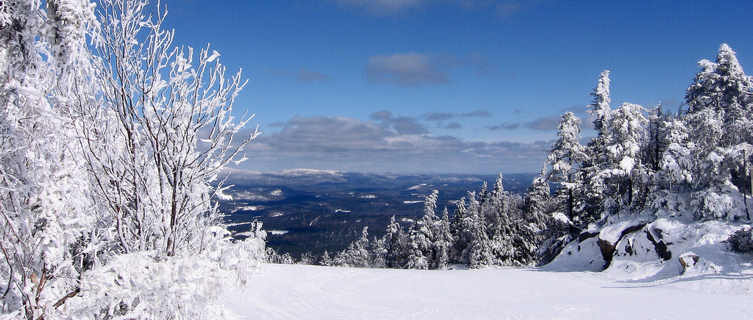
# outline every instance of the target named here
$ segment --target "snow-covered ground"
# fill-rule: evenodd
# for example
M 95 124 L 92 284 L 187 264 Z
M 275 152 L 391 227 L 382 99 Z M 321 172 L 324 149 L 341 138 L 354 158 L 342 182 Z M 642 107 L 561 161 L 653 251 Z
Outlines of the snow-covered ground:
M 753 274 L 697 277 L 648 282 L 615 280 L 613 276 L 603 273 L 581 272 L 559 272 L 517 269 L 498 269 L 434 271 L 371 269 L 265 264 L 249 278 L 247 287 L 227 292 L 221 299 L 227 308 L 241 319 L 461 319 L 740 319 L 753 319 L 752 287 Z

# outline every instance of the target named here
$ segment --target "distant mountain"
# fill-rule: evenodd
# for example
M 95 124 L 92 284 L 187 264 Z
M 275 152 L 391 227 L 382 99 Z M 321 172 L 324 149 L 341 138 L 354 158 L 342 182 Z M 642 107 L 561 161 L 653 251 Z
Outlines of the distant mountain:
M 370 235 L 381 235 L 391 216 L 395 216 L 405 224 L 422 214 L 424 197 L 434 189 L 440 190 L 439 207 L 447 206 L 451 213 L 456 202 L 470 190 L 478 190 L 485 180 L 492 186 L 497 175 L 441 174 L 431 175 L 427 174 L 405 175 L 344 172 L 328 170 L 296 169 L 269 173 L 235 170 L 231 171 L 227 182 L 235 186 L 227 192 L 233 196 L 233 200 L 221 202 L 221 208 L 226 214 L 225 221 L 238 238 L 248 231 L 248 223 L 254 219 L 264 221 L 264 229 L 276 231 L 268 234 L 268 245 L 278 250 L 295 254 L 307 251 L 320 252 L 341 250 L 359 235 L 363 226 L 369 226 Z M 535 174 L 504 174 L 504 185 L 506 190 L 516 193 L 524 192 L 534 178 Z

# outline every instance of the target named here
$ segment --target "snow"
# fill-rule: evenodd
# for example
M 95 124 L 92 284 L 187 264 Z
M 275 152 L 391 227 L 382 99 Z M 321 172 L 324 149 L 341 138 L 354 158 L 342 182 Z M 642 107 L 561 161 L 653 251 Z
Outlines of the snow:
M 242 191 L 238 192 L 234 192 L 232 196 L 233 200 L 244 201 L 268 201 L 272 200 L 269 197 L 256 193 L 249 191 Z
M 407 190 L 418 190 L 424 187 L 425 187 L 429 186 L 425 183 L 420 184 L 414 185 L 408 188 Z
M 549 264 L 543 267 L 544 270 L 557 271 L 592 271 L 596 272 L 602 270 L 605 263 L 598 245 L 596 237 L 592 237 L 581 242 L 573 241 L 564 248 L 557 258 Z
M 319 175 L 323 175 L 342 176 L 342 172 L 335 170 L 325 170 L 313 169 L 300 168 L 296 169 L 283 170 L 279 172 L 280 175 L 290 176 L 299 177 L 297 176 Z
M 572 224 L 572 223 L 565 213 L 559 212 L 556 212 L 552 213 L 552 217 L 557 220 L 565 224 Z
M 620 168 L 624 170 L 625 172 L 629 172 L 632 171 L 632 170 L 635 165 L 635 161 L 633 158 L 629 157 L 624 157 L 620 162 Z
M 257 211 L 263 209 L 263 207 L 261 206 L 250 205 L 248 206 L 243 206 L 237 207 L 234 209 L 233 209 L 232 213 L 235 213 L 241 211 Z
M 672 282 L 636 282 L 611 280 L 603 274 L 587 272 L 557 272 L 517 269 L 494 269 L 433 271 L 378 269 L 363 269 L 294 265 L 279 265 L 265 264 L 249 279 L 251 284 L 247 288 L 229 290 L 220 299 L 228 310 L 241 319 L 478 319 L 744 319 L 753 313 L 750 294 L 737 294 L 741 290 L 720 291 L 739 287 L 744 284 L 735 279 L 705 278 Z M 716 293 L 696 289 L 697 283 L 705 283 L 720 290 Z
M 624 231 L 630 228 L 646 224 L 646 221 L 639 219 L 628 219 L 623 221 L 622 221 L 608 225 L 602 228 L 599 234 L 599 238 L 613 244 L 617 242 Z

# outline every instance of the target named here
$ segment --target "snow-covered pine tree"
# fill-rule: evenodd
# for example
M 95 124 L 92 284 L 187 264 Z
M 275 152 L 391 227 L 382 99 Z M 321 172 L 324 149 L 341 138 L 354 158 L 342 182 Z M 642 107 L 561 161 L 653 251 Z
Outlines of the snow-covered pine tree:
M 370 242 L 370 246 L 368 250 L 370 253 L 370 258 L 371 260 L 369 264 L 372 268 L 387 268 L 387 261 L 388 251 L 385 245 L 385 238 L 373 238 Z
M 402 268 L 407 261 L 407 237 L 401 225 L 396 221 L 395 216 L 392 216 L 386 230 L 383 240 L 387 251 L 386 262 L 386 266 L 389 268 Z
M 540 214 L 548 213 L 549 209 L 549 204 L 551 196 L 551 190 L 549 184 L 546 179 L 546 173 L 543 167 L 540 174 L 534 178 L 526 193 L 525 200 L 525 211 L 529 213 L 542 213 Z
M 623 208 L 633 205 L 634 196 L 641 187 L 647 180 L 647 171 L 642 159 L 643 152 L 646 150 L 648 122 L 644 115 L 645 110 L 641 105 L 625 103 L 613 112 L 609 124 L 609 142 L 607 146 L 608 154 L 608 166 L 602 170 L 599 176 L 607 181 L 610 186 L 610 197 L 616 201 L 617 205 Z
M 695 206 L 701 209 L 697 212 L 697 218 L 718 218 L 737 219 L 742 213 L 735 208 L 747 206 L 743 203 L 738 205 L 735 201 L 737 192 L 748 189 L 750 179 L 745 168 L 747 161 L 746 157 L 749 142 L 753 140 L 753 123 L 749 115 L 753 108 L 751 101 L 753 82 L 744 72 L 736 57 L 735 53 L 727 44 L 721 44 L 715 62 L 703 59 L 699 63 L 702 69 L 696 76 L 686 93 L 686 101 L 688 105 L 688 113 L 682 118 L 691 131 L 690 140 L 695 146 L 691 153 L 693 157 L 693 183 L 695 191 L 692 196 Z
M 332 258 L 330 256 L 327 250 L 325 250 L 322 255 L 318 261 L 318 265 L 325 266 L 332 266 L 333 264 Z
M 478 268 L 486 266 L 495 265 L 497 260 L 495 259 L 493 249 L 491 246 L 491 242 L 487 233 L 487 227 L 482 216 L 478 214 L 471 215 L 470 228 L 469 232 L 473 236 L 469 244 L 468 253 L 468 266 L 471 268 Z
M 598 176 L 601 171 L 605 168 L 608 160 L 608 156 L 607 147 L 609 135 L 608 128 L 612 112 L 611 108 L 610 85 L 611 83 L 609 70 L 603 70 L 600 75 L 596 86 L 591 94 L 593 98 L 592 103 L 588 106 L 597 136 L 590 140 L 585 151 L 589 156 L 584 160 L 579 174 L 584 182 L 584 198 L 583 205 L 582 220 L 587 221 L 594 221 L 600 219 L 605 188 L 603 181 Z
M 558 128 L 558 137 L 553 146 L 547 158 L 547 165 L 550 169 L 547 176 L 547 181 L 559 184 L 558 196 L 564 203 L 561 207 L 566 213 L 569 219 L 576 221 L 576 208 L 579 204 L 582 183 L 578 174 L 578 170 L 582 164 L 588 157 L 579 141 L 580 137 L 580 120 L 571 112 L 567 112 L 561 118 Z
M 611 116 L 611 110 L 610 106 L 611 102 L 610 91 L 610 85 L 611 81 L 609 76 L 611 71 L 605 70 L 601 72 L 597 85 L 591 95 L 593 97 L 593 101 L 589 106 L 591 115 L 593 119 L 594 128 L 598 134 L 597 139 L 603 139 L 607 134 L 607 130 L 608 122 Z
M 707 153 L 716 146 L 726 147 L 746 141 L 751 141 L 751 132 L 753 128 L 749 114 L 753 111 L 753 107 L 750 103 L 753 98 L 753 80 L 745 74 L 733 50 L 726 44 L 721 44 L 715 62 L 704 59 L 698 63 L 702 70 L 696 74 L 695 79 L 686 92 L 686 101 L 688 105 L 688 120 L 695 126 L 701 127 L 724 128 L 712 134 L 704 135 L 700 141 L 700 147 Z M 704 110 L 714 110 L 708 114 L 714 117 L 704 120 L 699 118 L 704 116 Z M 721 120 L 721 124 L 712 123 Z
M 336 255 L 334 259 L 334 264 L 339 266 L 354 267 L 370 267 L 371 255 L 369 251 L 368 227 L 365 226 L 362 230 L 360 238 L 350 244 L 347 248 Z
M 666 125 L 667 121 L 671 119 L 671 117 L 664 114 L 663 107 L 660 103 L 659 105 L 652 109 L 648 110 L 648 114 L 647 145 L 645 149 L 642 162 L 653 172 L 660 170 L 660 166 L 662 155 L 668 146 L 663 139 L 663 133 L 667 130 Z
M 454 240 L 451 231 L 449 213 L 447 207 L 444 207 L 441 219 L 435 222 L 435 232 L 434 230 L 435 237 L 434 246 L 435 258 L 433 268 L 438 269 L 446 269 L 450 261 L 451 250 Z
M 410 269 L 428 269 L 435 264 L 435 254 L 434 245 L 436 237 L 434 233 L 435 229 L 435 222 L 438 220 L 435 212 L 436 208 L 436 202 L 438 198 L 438 190 L 433 190 L 430 194 L 425 197 L 424 206 L 424 216 L 416 222 L 411 229 L 409 236 L 408 244 L 409 252 L 408 261 L 406 266 Z

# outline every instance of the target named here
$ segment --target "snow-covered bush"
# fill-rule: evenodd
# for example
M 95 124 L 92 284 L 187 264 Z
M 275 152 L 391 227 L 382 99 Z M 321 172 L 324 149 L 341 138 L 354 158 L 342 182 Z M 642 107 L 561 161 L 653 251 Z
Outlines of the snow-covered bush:
M 63 311 L 90 319 L 110 318 L 121 319 L 220 319 L 224 317 L 223 311 L 217 306 L 217 297 L 225 288 L 246 285 L 247 275 L 263 261 L 265 234 L 259 223 L 251 236 L 242 241 L 232 242 L 226 229 L 218 226 L 210 228 L 206 235 L 208 244 L 201 253 L 167 257 L 156 251 L 146 251 L 116 256 L 107 264 L 84 275 L 80 291 L 77 297 L 72 299 Z
M 295 262 L 293 257 L 287 252 L 283 253 L 279 253 L 271 247 L 267 247 L 265 253 L 265 261 L 269 263 L 278 264 L 294 264 Z
M 753 253 L 753 229 L 750 227 L 745 227 L 739 230 L 738 230 L 731 235 L 727 240 L 727 242 L 731 250 L 738 252 L 745 253 Z

